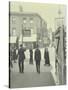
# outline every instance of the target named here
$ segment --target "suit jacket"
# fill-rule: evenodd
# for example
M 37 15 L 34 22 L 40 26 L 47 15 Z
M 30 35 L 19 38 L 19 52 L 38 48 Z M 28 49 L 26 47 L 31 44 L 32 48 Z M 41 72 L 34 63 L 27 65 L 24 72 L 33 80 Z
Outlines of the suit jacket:
M 35 52 L 35 59 L 36 61 L 40 61 L 41 59 L 41 53 L 39 49 L 36 49 Z
M 24 51 L 26 51 L 22 48 L 21 47 L 18 51 L 19 59 L 19 61 L 24 61 L 25 57 Z

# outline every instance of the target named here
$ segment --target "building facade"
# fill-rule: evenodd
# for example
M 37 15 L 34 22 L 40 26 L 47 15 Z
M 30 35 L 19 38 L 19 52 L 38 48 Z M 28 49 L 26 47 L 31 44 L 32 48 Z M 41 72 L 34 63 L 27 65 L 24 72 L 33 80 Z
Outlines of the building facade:
M 35 48 L 38 43 L 39 47 L 43 47 L 45 45 L 44 40 L 44 38 L 48 38 L 47 23 L 40 17 L 41 16 L 36 13 L 22 13 L 18 12 L 20 13 L 14 13 L 16 12 L 12 13 L 14 12 L 10 13 L 10 43 L 14 43 L 15 42 L 15 44 L 17 40 L 18 42 L 18 44 L 22 44 L 27 48 Z M 15 41 L 14 40 L 15 37 Z
M 59 84 L 61 85 L 62 83 L 62 85 L 66 84 L 66 41 L 65 43 L 66 39 L 65 41 L 66 37 L 65 39 L 66 35 L 65 32 L 66 34 L 65 26 L 63 25 L 61 26 L 59 26 L 56 31 L 55 34 L 56 48 L 56 57 L 55 61 L 56 69 L 56 76 Z

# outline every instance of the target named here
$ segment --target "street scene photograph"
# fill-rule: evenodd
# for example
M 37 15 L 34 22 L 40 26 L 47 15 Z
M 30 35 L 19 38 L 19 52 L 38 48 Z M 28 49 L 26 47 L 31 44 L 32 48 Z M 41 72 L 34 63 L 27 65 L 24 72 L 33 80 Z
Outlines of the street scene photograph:
M 26 2 L 16 1 L 13 1 L 9 2 L 9 88 L 17 88 L 32 87 L 51 86 L 66 85 L 66 47 L 66 5 L 60 4 L 56 4 L 40 3 Z

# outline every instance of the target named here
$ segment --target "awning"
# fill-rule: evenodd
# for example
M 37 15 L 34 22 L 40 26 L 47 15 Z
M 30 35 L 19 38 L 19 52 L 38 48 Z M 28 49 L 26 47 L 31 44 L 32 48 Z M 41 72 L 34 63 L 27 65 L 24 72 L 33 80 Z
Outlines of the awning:
M 33 42 L 37 41 L 37 35 L 35 34 L 31 35 L 33 36 L 27 37 L 22 37 L 22 35 L 20 35 L 19 42 L 23 42 L 21 41 L 26 42 Z

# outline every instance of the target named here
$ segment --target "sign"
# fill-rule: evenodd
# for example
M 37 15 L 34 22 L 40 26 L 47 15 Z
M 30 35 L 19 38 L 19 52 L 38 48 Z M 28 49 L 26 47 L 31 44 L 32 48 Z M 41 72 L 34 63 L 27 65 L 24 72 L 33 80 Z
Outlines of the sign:
M 37 36 L 38 35 L 34 34 L 30 37 L 23 37 L 23 42 L 33 42 L 37 41 Z

